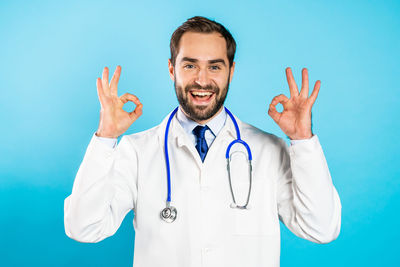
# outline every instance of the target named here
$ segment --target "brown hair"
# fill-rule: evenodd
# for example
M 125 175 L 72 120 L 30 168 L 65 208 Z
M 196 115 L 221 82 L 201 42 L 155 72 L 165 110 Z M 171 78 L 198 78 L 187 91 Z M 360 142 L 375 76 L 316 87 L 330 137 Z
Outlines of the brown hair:
M 227 57 L 229 61 L 229 66 L 232 66 L 236 49 L 236 43 L 230 32 L 221 24 L 215 21 L 206 18 L 201 16 L 196 16 L 191 18 L 190 18 L 174 31 L 172 35 L 170 43 L 171 59 L 170 59 L 173 66 L 175 66 L 176 57 L 179 51 L 179 43 L 182 36 L 185 32 L 189 32 L 208 33 L 217 32 L 221 34 L 225 38 L 227 47 Z

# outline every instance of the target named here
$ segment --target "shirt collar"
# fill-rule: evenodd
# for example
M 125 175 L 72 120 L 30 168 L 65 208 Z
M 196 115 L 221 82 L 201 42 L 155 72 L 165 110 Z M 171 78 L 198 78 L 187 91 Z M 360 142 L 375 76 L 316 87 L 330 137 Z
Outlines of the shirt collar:
M 223 107 L 222 111 L 206 124 L 210 129 L 212 134 L 216 137 L 225 124 L 227 115 L 225 109 Z M 181 106 L 179 106 L 176 116 L 177 119 L 187 134 L 191 135 L 193 130 L 197 125 L 201 125 L 186 116 L 181 109 Z

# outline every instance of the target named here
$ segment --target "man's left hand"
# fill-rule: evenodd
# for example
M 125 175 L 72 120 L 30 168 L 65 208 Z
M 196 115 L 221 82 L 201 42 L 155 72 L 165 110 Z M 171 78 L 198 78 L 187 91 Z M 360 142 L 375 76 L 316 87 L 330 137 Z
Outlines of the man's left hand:
M 290 139 L 294 140 L 307 139 L 312 137 L 311 122 L 311 109 L 317 97 L 321 83 L 318 79 L 310 96 L 308 98 L 309 90 L 308 72 L 305 67 L 302 71 L 302 85 L 300 93 L 299 92 L 290 68 L 289 67 L 285 69 L 290 92 L 290 98 L 288 99 L 285 95 L 281 94 L 273 98 L 269 107 L 268 113 L 281 129 Z M 281 103 L 283 107 L 283 111 L 279 113 L 276 109 L 276 104 Z

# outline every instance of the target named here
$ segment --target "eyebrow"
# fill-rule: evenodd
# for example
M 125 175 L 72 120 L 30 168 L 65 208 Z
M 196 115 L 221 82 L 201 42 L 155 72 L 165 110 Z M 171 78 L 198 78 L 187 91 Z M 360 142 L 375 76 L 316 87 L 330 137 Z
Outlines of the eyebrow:
M 225 66 L 226 66 L 225 61 L 222 59 L 211 59 L 213 60 L 208 60 L 208 63 L 211 64 L 217 63 L 221 63 Z M 195 63 L 198 62 L 198 59 L 196 59 L 188 57 L 183 57 L 181 61 L 187 61 Z

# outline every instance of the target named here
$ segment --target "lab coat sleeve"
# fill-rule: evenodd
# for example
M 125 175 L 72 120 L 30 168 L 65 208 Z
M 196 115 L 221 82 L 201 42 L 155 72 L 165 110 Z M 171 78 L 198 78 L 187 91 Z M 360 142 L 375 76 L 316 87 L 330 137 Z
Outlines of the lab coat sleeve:
M 117 147 L 113 148 L 104 143 L 93 135 L 78 171 L 74 182 L 71 195 L 66 198 L 64 202 L 64 223 L 66 235 L 71 238 L 78 241 L 92 243 L 98 242 L 112 235 L 116 232 L 127 213 L 134 208 L 136 202 L 137 192 L 137 155 L 132 142 L 124 135 Z
M 279 139 L 280 145 L 280 165 L 278 173 L 277 193 L 278 199 L 278 211 L 280 220 L 296 235 L 300 237 L 316 243 L 328 243 L 336 239 L 339 235 L 341 223 L 341 203 L 337 192 L 333 184 L 325 157 L 317 136 L 315 135 L 310 139 L 303 142 L 294 144 L 288 147 L 283 139 Z
M 94 134 L 95 138 L 96 138 L 101 141 L 105 144 L 112 148 L 114 148 L 116 146 L 117 142 L 117 138 L 100 137 L 95 135 Z

